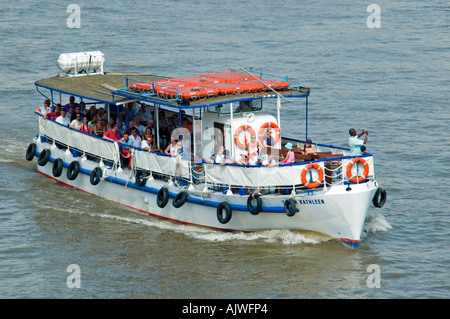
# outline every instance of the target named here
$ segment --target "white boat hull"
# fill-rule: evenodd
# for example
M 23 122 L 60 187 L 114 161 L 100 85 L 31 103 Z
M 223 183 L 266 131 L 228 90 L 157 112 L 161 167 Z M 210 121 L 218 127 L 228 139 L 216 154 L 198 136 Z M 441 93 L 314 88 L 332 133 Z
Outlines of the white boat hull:
M 290 195 L 267 194 L 262 196 L 262 211 L 257 215 L 250 214 L 247 208 L 248 195 L 242 196 L 238 194 L 227 195 L 220 192 L 204 192 L 204 183 L 189 190 L 189 199 L 182 207 L 177 208 L 172 205 L 173 198 L 184 189 L 161 180 L 148 180 L 145 186 L 138 186 L 134 181 L 134 177 L 130 177 L 130 171 L 118 172 L 108 168 L 104 169 L 104 176 L 98 185 L 92 185 L 90 179 L 90 172 L 98 166 L 97 162 L 85 160 L 69 155 L 62 150 L 52 147 L 50 160 L 43 166 L 38 165 L 38 171 L 43 175 L 64 184 L 121 204 L 146 214 L 174 221 L 230 231 L 256 231 L 272 229 L 306 230 L 323 233 L 333 238 L 358 245 L 368 210 L 378 186 L 375 181 L 351 185 L 351 190 L 348 190 L 348 185 L 334 185 L 325 190 L 312 191 L 294 195 L 296 202 L 297 212 L 291 218 L 284 213 L 284 202 L 289 199 Z M 224 201 L 229 203 L 232 209 L 232 218 L 225 224 L 219 222 L 217 215 L 217 206 Z M 162 186 L 167 186 L 170 194 L 170 199 L 166 206 L 162 208 L 157 205 L 157 193 Z M 67 175 L 67 166 L 74 160 L 79 161 L 81 168 L 80 172 L 75 180 L 68 180 Z M 63 173 L 58 177 L 54 177 L 52 171 L 52 165 L 57 158 L 61 158 L 64 162 Z M 49 144 L 36 141 L 36 157 L 45 148 L 51 148 Z

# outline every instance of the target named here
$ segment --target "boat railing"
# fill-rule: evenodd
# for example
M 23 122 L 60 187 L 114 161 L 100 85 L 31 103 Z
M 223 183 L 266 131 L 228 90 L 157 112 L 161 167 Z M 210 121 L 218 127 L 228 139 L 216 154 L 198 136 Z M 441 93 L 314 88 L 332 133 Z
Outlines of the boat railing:
M 344 183 L 348 181 L 348 177 L 346 173 L 348 165 L 356 157 L 350 156 L 329 157 L 311 161 L 300 162 L 291 164 L 280 164 L 272 166 L 229 164 L 224 165 L 207 163 L 201 160 L 195 160 L 185 155 L 172 156 L 158 152 L 150 152 L 139 148 L 131 147 L 132 165 L 133 170 L 142 170 L 157 174 L 166 180 L 174 178 L 184 181 L 184 184 L 191 183 L 204 183 L 211 185 L 232 188 L 259 188 L 282 187 L 294 189 L 306 188 L 302 175 L 307 170 L 307 178 L 314 181 L 318 179 L 320 169 L 323 174 L 323 180 L 320 186 L 325 187 L 338 183 Z M 120 150 L 121 144 L 79 131 L 56 122 L 50 119 L 39 118 L 39 134 L 53 140 L 52 142 L 82 153 L 98 160 L 113 164 L 120 164 Z M 373 157 L 369 154 L 362 157 L 368 166 L 368 176 L 374 176 L 373 163 Z M 312 163 L 318 164 L 312 168 L 308 165 Z

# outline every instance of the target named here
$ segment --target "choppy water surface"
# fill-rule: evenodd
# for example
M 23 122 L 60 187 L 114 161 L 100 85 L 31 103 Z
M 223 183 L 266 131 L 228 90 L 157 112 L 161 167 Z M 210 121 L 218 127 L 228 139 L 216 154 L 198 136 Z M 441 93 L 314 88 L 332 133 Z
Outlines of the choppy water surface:
M 112 1 L 80 2 L 81 28 L 67 28 L 67 4 L 59 1 L 3 1 L 0 7 L 0 200 L 0 298 L 423 298 L 449 298 L 449 189 L 448 167 L 450 156 L 447 130 L 449 122 L 450 52 L 449 6 L 447 2 L 381 1 L 381 28 L 369 29 L 366 24 L 368 3 L 357 1 L 321 1 L 310 3 L 287 0 L 281 5 L 273 1 L 174 1 L 128 2 Z M 321 143 L 345 146 L 349 127 L 370 131 L 368 149 L 375 154 L 376 177 L 387 187 L 388 201 L 382 209 L 371 208 L 360 249 L 353 249 L 310 232 L 270 231 L 246 234 L 220 232 L 158 220 L 81 192 L 66 188 L 38 175 L 35 164 L 24 160 L 26 147 L 37 132 L 37 122 L 33 112 L 44 98 L 35 90 L 34 81 L 57 74 L 56 60 L 60 53 L 99 49 L 104 52 L 108 71 L 133 71 L 172 76 L 182 76 L 227 70 L 231 67 L 248 67 L 274 74 L 288 75 L 291 81 L 311 88 L 309 137 Z M 282 126 L 289 136 L 304 136 L 304 105 L 284 104 Z M 77 263 L 81 270 L 81 288 L 67 288 L 67 266 Z M 370 288 L 367 283 L 369 265 L 378 265 L 381 272 L 381 288 Z

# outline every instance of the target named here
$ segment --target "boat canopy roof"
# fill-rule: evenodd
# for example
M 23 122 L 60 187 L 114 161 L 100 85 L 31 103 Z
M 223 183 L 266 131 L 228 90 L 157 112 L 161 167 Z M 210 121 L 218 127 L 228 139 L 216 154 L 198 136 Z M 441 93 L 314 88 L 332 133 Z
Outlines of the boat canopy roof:
M 223 95 L 190 100 L 167 98 L 163 98 L 160 96 L 143 92 L 137 92 L 129 88 L 129 83 L 136 82 L 152 83 L 171 79 L 169 77 L 147 74 L 129 73 L 105 73 L 100 74 L 70 77 L 59 75 L 44 79 L 35 82 L 38 91 L 42 88 L 61 93 L 101 103 L 116 104 L 121 104 L 131 99 L 144 101 L 177 108 L 197 108 L 257 99 L 274 98 L 279 94 L 286 98 L 299 98 L 309 96 L 310 88 L 300 87 L 289 87 L 279 91 L 276 93 L 270 90 L 258 92 Z

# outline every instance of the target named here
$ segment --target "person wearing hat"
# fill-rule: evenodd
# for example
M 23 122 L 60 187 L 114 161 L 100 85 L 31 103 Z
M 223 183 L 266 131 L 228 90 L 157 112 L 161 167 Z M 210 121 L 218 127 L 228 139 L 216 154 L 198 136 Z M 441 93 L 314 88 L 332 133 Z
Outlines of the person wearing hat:
M 362 155 L 361 147 L 365 144 L 367 143 L 368 137 L 368 133 L 367 131 L 363 129 L 362 133 L 358 134 L 354 128 L 351 128 L 349 131 L 350 136 L 348 140 L 348 141 L 350 148 L 350 154 L 351 156 L 355 156 Z M 360 137 L 365 134 L 365 136 L 364 140 L 360 140 L 359 137 Z
M 246 165 L 248 165 L 248 153 L 247 151 L 243 151 L 240 155 L 241 155 L 241 157 L 237 162 L 237 164 Z
M 302 150 L 302 154 L 307 155 L 316 155 L 316 149 L 312 146 L 312 142 L 311 139 L 307 139 L 305 142 L 305 144 Z
M 293 147 L 292 143 L 288 142 L 285 146 L 288 150 L 285 160 L 281 163 L 284 164 L 291 164 L 295 162 L 295 155 L 293 151 Z

